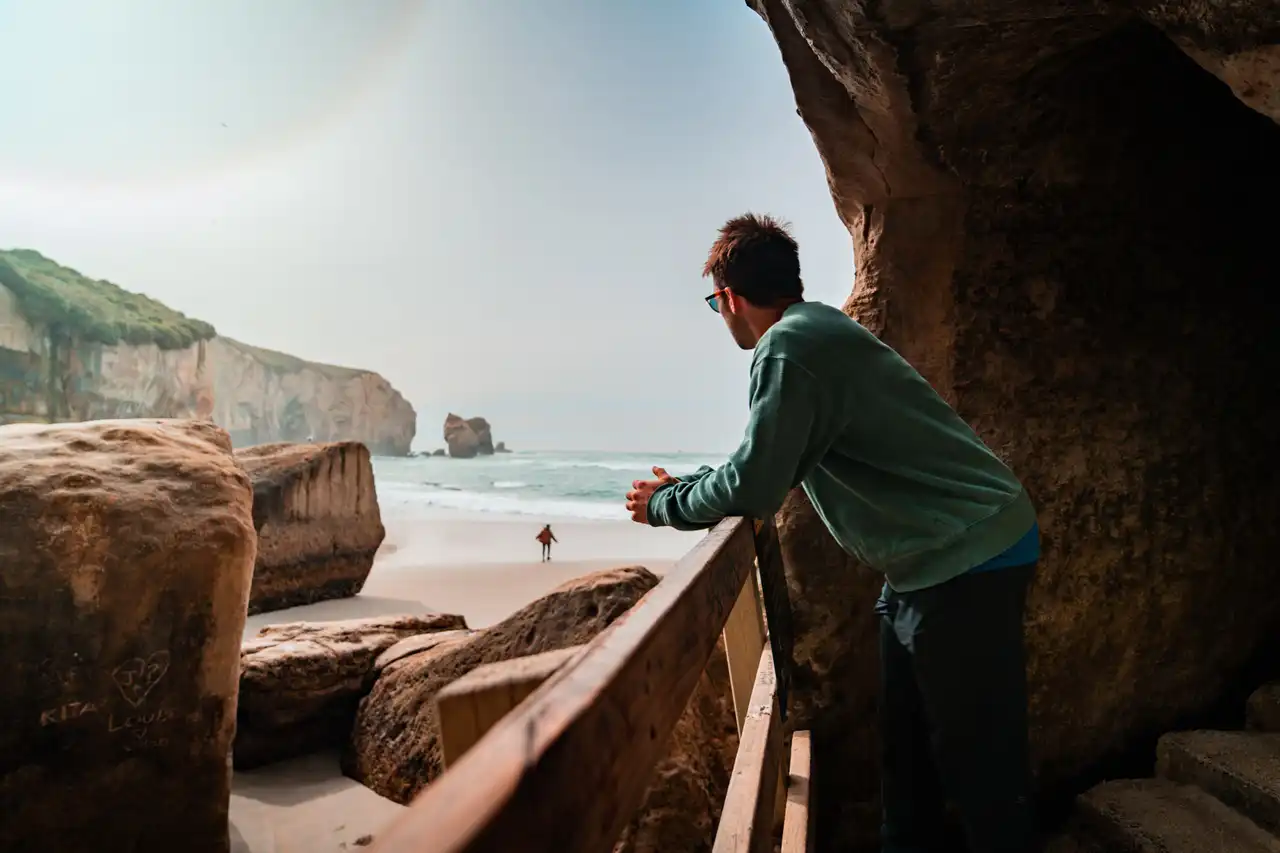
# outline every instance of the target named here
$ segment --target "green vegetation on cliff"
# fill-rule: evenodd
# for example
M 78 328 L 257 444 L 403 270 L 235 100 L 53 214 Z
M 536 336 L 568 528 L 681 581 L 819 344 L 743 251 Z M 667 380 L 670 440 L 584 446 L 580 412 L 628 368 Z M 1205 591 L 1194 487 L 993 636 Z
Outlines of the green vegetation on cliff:
M 17 249 L 0 252 L 0 284 L 14 293 L 21 311 L 29 321 L 63 331 L 81 340 L 107 344 L 155 344 L 163 349 L 180 349 L 215 336 L 215 330 L 210 324 L 190 318 L 147 296 L 127 291 L 108 281 L 91 279 L 72 269 L 62 266 L 32 250 Z

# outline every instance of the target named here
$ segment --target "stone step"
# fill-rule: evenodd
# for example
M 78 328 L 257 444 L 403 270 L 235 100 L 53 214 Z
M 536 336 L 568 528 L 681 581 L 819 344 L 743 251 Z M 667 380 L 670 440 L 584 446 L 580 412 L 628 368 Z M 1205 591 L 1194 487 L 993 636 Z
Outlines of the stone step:
M 1247 724 L 1249 729 L 1273 732 L 1280 732 L 1280 683 L 1271 683 L 1258 688 L 1249 698 L 1247 704 Z
M 1179 783 L 1196 785 L 1227 805 L 1241 812 L 1258 825 L 1274 833 L 1280 833 L 1280 734 L 1231 731 L 1192 731 L 1169 734 L 1160 739 L 1157 749 L 1157 774 Z
M 1178 784 L 1167 779 L 1151 779 L 1110 781 L 1099 785 L 1078 797 L 1077 816 L 1082 826 L 1107 853 L 1280 853 L 1280 841 L 1245 817 L 1196 787 Z

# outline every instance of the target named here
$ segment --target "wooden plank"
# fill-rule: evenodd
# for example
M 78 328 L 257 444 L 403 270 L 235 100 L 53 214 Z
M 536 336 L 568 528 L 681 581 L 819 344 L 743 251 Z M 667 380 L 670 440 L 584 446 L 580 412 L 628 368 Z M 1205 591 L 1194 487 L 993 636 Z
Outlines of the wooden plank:
M 656 588 L 591 642 L 579 657 L 564 666 L 513 712 L 506 715 L 447 772 L 432 783 L 404 814 L 375 840 L 376 853 L 540 853 L 607 853 L 639 806 L 657 761 L 665 754 L 672 729 L 683 712 L 750 570 L 754 551 L 751 527 L 740 519 L 726 519 L 679 561 Z
M 766 638 L 755 572 L 751 571 L 725 624 L 723 636 L 733 700 L 737 717 L 738 734 L 741 735 L 755 681 L 761 652 L 765 646 Z
M 451 766 L 504 716 L 516 707 L 559 669 L 583 650 L 585 645 L 568 648 L 482 665 L 445 687 L 435 698 L 440 727 L 442 757 L 446 768 Z
M 781 853 L 809 853 L 811 842 L 811 741 L 809 731 L 798 731 L 793 733 L 790 757 L 790 765 L 781 848 Z
M 785 738 L 782 750 L 782 759 L 780 763 L 778 776 L 775 791 L 773 819 L 773 828 L 775 832 L 779 831 L 783 825 L 785 818 L 785 810 L 787 799 L 788 757 L 785 748 Z
M 770 853 L 772 845 L 777 790 L 783 750 L 782 727 L 771 651 L 766 648 L 761 654 L 757 676 L 713 848 L 713 853 Z
M 778 697 L 782 718 L 786 719 L 790 690 L 794 643 L 791 606 L 777 530 L 774 519 L 754 521 L 754 535 L 762 596 L 770 645 L 774 662 Z

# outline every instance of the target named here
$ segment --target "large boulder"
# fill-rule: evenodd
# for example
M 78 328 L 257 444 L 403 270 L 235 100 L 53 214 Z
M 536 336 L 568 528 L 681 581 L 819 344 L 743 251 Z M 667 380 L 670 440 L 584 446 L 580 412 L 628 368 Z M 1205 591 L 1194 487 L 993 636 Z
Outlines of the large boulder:
M 234 753 L 235 769 L 247 769 L 328 748 L 340 749 L 344 745 L 354 719 L 357 704 L 370 685 L 374 666 L 380 655 L 404 639 L 421 635 L 447 634 L 467 628 L 462 616 L 435 613 L 426 615 L 401 615 L 312 623 L 300 622 L 266 626 L 240 648 L 240 687 Z
M 852 236 L 858 278 L 845 310 L 904 354 L 1023 479 L 1039 509 L 1045 552 L 1029 601 L 1028 630 L 1033 750 L 1044 790 L 1078 790 L 1099 763 L 1131 748 L 1147 752 L 1154 734 L 1193 719 L 1238 682 L 1242 667 L 1280 618 L 1271 530 L 1280 505 L 1280 483 L 1268 461 L 1280 405 L 1275 393 L 1277 307 L 1267 283 L 1275 280 L 1273 202 L 1280 192 L 1280 133 L 1275 112 L 1277 21 L 1275 0 L 1055 3 L 1033 12 L 1012 0 L 860 3 L 849 0 L 751 0 L 776 37 L 801 115 L 825 163 L 836 209 Z M 872 838 L 858 834 L 858 815 L 874 831 L 876 624 L 871 608 L 880 579 L 841 553 L 801 494 L 795 493 L 778 519 L 797 614 L 797 726 L 812 727 L 820 763 L 819 834 L 838 850 Z
M 641 805 L 615 845 L 613 853 L 711 853 L 738 747 L 738 731 L 725 653 L 721 640 L 716 646 L 686 708 L 672 732 L 666 753 L 657 764 Z
M 239 648 L 255 552 L 251 484 L 233 456 L 228 434 L 210 423 L 159 419 L 0 427 L 0 703 L 0 850 L 60 850 L 66 853 L 167 853 L 177 848 L 194 853 L 224 853 L 228 849 L 229 755 L 235 724 Z
M 252 479 L 254 497 L 253 518 L 258 534 L 258 552 L 249 604 L 249 614 L 357 595 L 363 587 L 385 534 L 380 518 L 370 454 L 365 446 L 354 441 L 322 444 L 270 444 L 240 449 L 235 455 Z
M 502 621 L 469 637 L 442 643 L 386 664 L 361 704 L 343 762 L 344 773 L 383 796 L 400 803 L 407 803 L 442 771 L 438 727 L 433 698 L 444 686 L 480 665 L 585 644 L 625 612 L 659 581 L 648 569 L 633 567 L 598 572 L 566 583 Z
M 447 444 L 449 456 L 456 458 L 473 458 L 478 455 L 493 455 L 495 451 L 490 425 L 483 417 L 465 419 L 450 412 L 446 417 L 443 429 L 443 437 Z

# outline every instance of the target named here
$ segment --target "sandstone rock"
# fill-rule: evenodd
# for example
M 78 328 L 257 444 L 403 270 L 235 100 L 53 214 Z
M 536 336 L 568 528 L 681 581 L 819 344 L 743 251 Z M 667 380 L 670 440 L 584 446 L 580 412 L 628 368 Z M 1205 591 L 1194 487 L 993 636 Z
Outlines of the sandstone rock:
M 406 638 L 433 637 L 435 631 L 448 635 L 466 627 L 461 615 L 431 614 L 422 616 L 408 615 L 310 623 L 300 622 L 269 626 L 260 630 L 255 638 L 242 646 L 240 661 L 240 687 L 234 753 L 235 768 L 246 769 L 327 748 L 342 748 L 350 731 L 358 701 L 367 691 L 376 658 Z
M 407 803 L 441 772 L 438 729 L 432 698 L 444 686 L 482 664 L 569 647 L 587 642 L 637 602 L 659 580 L 648 570 L 636 567 L 599 572 L 568 582 L 504 620 L 467 638 L 445 642 L 387 665 L 360 704 L 348 749 L 343 755 L 344 773 L 395 802 Z
M 1193 2 L 1162 2 L 1148 0 L 1142 6 L 1143 17 L 1160 28 L 1190 57 L 1229 86 L 1235 96 L 1251 108 L 1280 122 L 1280 35 L 1277 31 L 1280 9 L 1274 0 L 1227 0 L 1213 3 Z
M 495 451 L 490 424 L 482 417 L 467 418 L 467 423 L 478 438 L 477 452 L 481 455 L 493 455 Z
M 478 455 L 491 455 L 495 452 L 490 426 L 484 418 L 476 418 L 464 419 L 454 413 L 448 413 L 444 424 L 443 437 L 447 444 L 449 456 L 456 458 L 473 458 Z
M 458 630 L 445 630 L 432 633 L 406 637 L 389 647 L 377 657 L 371 672 L 372 677 L 376 679 L 387 667 L 396 662 L 446 643 L 457 645 L 476 634 L 476 630 L 466 629 Z
M 208 343 L 208 360 L 214 388 L 214 420 L 226 426 L 237 447 L 272 442 L 330 441 L 357 441 L 366 445 L 375 455 L 407 456 L 416 431 L 416 414 L 413 408 L 384 377 L 371 371 L 312 362 L 219 336 Z
M 258 549 L 249 608 L 251 614 L 355 595 L 362 589 L 385 533 L 380 517 L 370 456 L 365 447 L 352 441 L 319 445 L 299 444 L 271 444 L 242 449 L 235 455 L 253 480 L 254 496 L 253 518 L 258 534 Z
M 511 451 L 506 447 L 505 442 L 500 441 L 496 443 L 494 450 L 495 453 L 510 453 Z
M 480 443 L 479 437 L 469 423 L 458 415 L 449 412 L 446 418 L 443 429 L 443 437 L 447 444 L 449 457 L 457 458 L 473 458 L 478 454 Z
M 448 455 L 446 449 L 437 449 L 430 454 L 431 456 L 440 457 Z
M 229 765 L 238 682 L 238 652 L 255 552 L 249 480 L 232 456 L 229 437 L 213 424 L 187 421 L 137 420 L 0 427 L 0 696 L 0 850 L 78 853 L 168 853 L 177 847 L 195 853 L 224 853 L 228 849 Z
M 1276 48 L 1274 1 L 1051 4 L 1031 14 L 1013 1 L 863 4 L 841 0 L 752 0 L 775 35 L 803 117 L 825 162 L 836 209 L 852 235 L 858 279 L 845 309 L 911 360 L 1023 479 L 1039 509 L 1045 552 L 1028 606 L 1033 749 L 1044 789 L 1080 790 L 1096 762 L 1193 716 L 1227 688 L 1280 615 L 1269 530 L 1280 507 L 1280 482 L 1257 454 L 1271 445 L 1280 408 L 1274 393 L 1277 311 L 1263 282 L 1274 280 L 1272 207 L 1280 187 L 1280 127 L 1247 104 L 1273 115 L 1275 74 L 1257 57 Z M 817 787 L 819 836 L 836 850 L 867 840 L 849 816 L 875 797 L 876 576 L 844 556 L 798 492 L 778 518 L 797 613 L 796 726 L 812 727 L 823 785 Z

